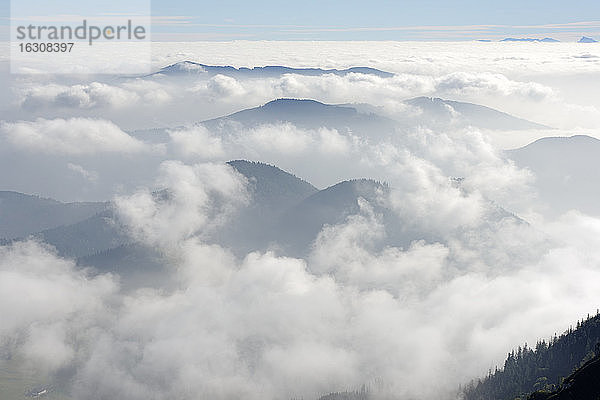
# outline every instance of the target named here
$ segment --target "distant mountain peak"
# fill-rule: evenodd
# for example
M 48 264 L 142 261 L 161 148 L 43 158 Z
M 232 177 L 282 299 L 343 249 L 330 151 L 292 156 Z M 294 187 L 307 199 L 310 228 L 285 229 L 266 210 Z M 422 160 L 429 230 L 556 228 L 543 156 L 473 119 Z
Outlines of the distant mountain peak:
M 534 42 L 539 41 L 539 39 L 531 38 L 516 38 L 508 37 L 510 38 L 505 38 L 500 41 L 503 42 Z
M 247 178 L 252 177 L 260 173 L 267 173 L 274 176 L 284 177 L 296 181 L 307 191 L 318 191 L 313 185 L 291 173 L 290 173 L 270 164 L 257 161 L 252 161 L 239 159 L 227 162 L 227 164 L 243 175 Z
M 448 117 L 449 109 L 457 112 L 467 120 L 469 124 L 483 128 L 516 130 L 523 129 L 553 129 L 547 126 L 513 116 L 507 113 L 485 106 L 472 103 L 448 100 L 437 97 L 425 97 L 423 96 L 410 99 L 404 101 L 404 103 L 414 107 L 418 107 L 428 114 L 431 119 Z M 447 122 L 443 118 L 442 121 Z
M 300 128 L 311 129 L 317 129 L 321 127 L 334 128 L 338 130 L 352 129 L 354 131 L 394 132 L 394 122 L 388 118 L 368 113 L 361 113 L 354 107 L 342 105 L 325 104 L 316 100 L 306 99 L 280 98 L 257 107 L 247 109 L 222 117 L 201 122 L 202 125 L 212 129 L 220 129 L 228 123 L 235 122 L 247 127 L 253 127 L 268 124 L 290 123 Z
M 13 239 L 26 236 L 44 230 L 78 222 L 106 209 L 109 204 L 102 202 L 77 202 L 65 203 L 35 195 L 25 194 L 13 191 L 0 191 L 0 238 Z
M 511 37 L 503 39 L 502 38 L 501 42 L 542 42 L 546 43 L 555 42 L 559 42 L 559 40 L 547 37 L 542 39 L 536 38 L 514 38 Z
M 357 178 L 339 182 L 316 193 L 306 200 L 308 202 L 315 202 L 328 205 L 333 207 L 341 205 L 355 204 L 356 198 L 363 197 L 369 200 L 374 200 L 377 196 L 378 190 L 388 190 L 389 186 L 385 183 L 382 183 L 372 179 L 364 178 Z
M 169 65 L 150 75 L 186 75 L 205 74 L 212 76 L 219 74 L 235 77 L 274 77 L 286 74 L 295 74 L 309 76 L 316 76 L 326 74 L 331 74 L 343 76 L 352 73 L 356 73 L 374 75 L 382 77 L 390 77 L 394 74 L 369 67 L 352 67 L 345 69 L 300 68 L 296 68 L 283 66 L 261 66 L 249 67 L 217 66 L 204 64 L 185 60 Z
M 567 136 L 545 137 L 538 139 L 531 143 L 530 143 L 520 149 L 525 149 L 541 145 L 549 144 L 578 145 L 583 145 L 600 146 L 600 140 L 596 138 L 586 135 L 575 135 L 571 136 Z
M 301 98 L 279 98 L 270 101 L 264 104 L 263 106 L 271 106 L 281 104 L 309 104 L 323 106 L 327 106 L 326 104 L 313 99 Z
M 329 104 L 310 99 L 290 98 L 280 98 L 268 102 L 261 106 L 254 108 L 244 110 L 230 115 L 224 118 L 233 118 L 247 114 L 260 113 L 273 114 L 279 117 L 289 117 L 289 120 L 292 121 L 301 116 L 317 116 L 322 117 L 329 114 L 346 117 L 351 117 L 359 113 L 352 107 Z
M 276 211 L 280 208 L 284 208 L 292 203 L 296 203 L 314 193 L 318 191 L 313 185 L 291 173 L 283 170 L 273 165 L 260 162 L 244 160 L 234 160 L 226 163 L 248 179 L 254 197 L 258 196 L 257 200 L 265 205 L 272 211 Z
M 547 37 L 542 39 L 541 38 L 540 42 L 560 42 L 559 40 L 552 38 Z
M 267 110 L 282 110 L 292 108 L 295 110 L 320 109 L 335 109 L 333 108 L 343 109 L 355 113 L 356 111 L 353 107 L 343 106 L 323 103 L 316 100 L 303 98 L 280 98 L 268 102 L 261 106 L 260 108 Z
M 175 70 L 189 72 L 204 72 L 204 69 L 205 65 L 198 63 L 197 63 L 190 61 L 183 61 L 176 63 L 163 68 L 162 70 Z
M 572 209 L 577 209 L 590 215 L 600 215 L 600 208 L 597 200 L 600 195 L 600 186 L 591 183 L 600 181 L 600 140 L 590 136 L 578 135 L 569 137 L 547 137 L 539 139 L 523 147 L 517 149 L 506 151 L 507 156 L 515 162 L 518 167 L 530 169 L 536 177 L 535 187 L 539 195 L 540 203 L 546 203 L 548 207 L 547 212 L 557 215 Z
M 582 36 L 578 42 L 579 43 L 597 43 L 598 41 L 590 37 Z

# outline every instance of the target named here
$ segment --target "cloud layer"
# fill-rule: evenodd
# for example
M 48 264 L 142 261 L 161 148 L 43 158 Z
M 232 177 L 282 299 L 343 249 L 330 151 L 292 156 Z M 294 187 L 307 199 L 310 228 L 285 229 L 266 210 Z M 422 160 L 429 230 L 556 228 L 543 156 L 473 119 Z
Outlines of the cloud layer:
M 536 176 L 507 159 L 487 131 L 457 124 L 434 129 L 424 123 L 386 135 L 318 124 L 307 126 L 276 120 L 255 124 L 225 123 L 208 128 L 195 122 L 264 103 L 278 97 L 312 98 L 329 103 L 366 103 L 385 116 L 419 118 L 419 111 L 402 100 L 423 95 L 477 102 L 567 130 L 600 128 L 595 48 L 570 45 L 461 44 L 353 43 L 242 43 L 182 44 L 175 48 L 157 44 L 156 65 L 211 55 L 202 63 L 244 65 L 281 64 L 340 68 L 363 63 L 396 73 L 388 78 L 362 74 L 307 76 L 292 74 L 245 79 L 228 76 L 142 77 L 23 77 L 11 80 L 11 103 L 2 111 L 0 161 L 3 188 L 48 194 L 65 199 L 114 199 L 115 212 L 132 241 L 160 254 L 163 269 L 155 286 L 124 289 L 117 274 L 104 274 L 58 256 L 53 249 L 31 240 L 0 247 L 0 366 L 31 372 L 29 378 L 53 382 L 54 390 L 78 399 L 259 399 L 314 398 L 330 392 L 356 389 L 365 384 L 379 398 L 455 399 L 455 388 L 500 363 L 511 347 L 559 332 L 579 317 L 597 308 L 597 283 L 600 279 L 600 220 L 573 209 L 555 220 L 542 217 L 534 188 Z M 357 200 L 356 212 L 338 223 L 322 225 L 305 258 L 294 258 L 275 245 L 269 250 L 241 252 L 209 239 L 221 227 L 237 224 L 235 211 L 252 203 L 251 183 L 223 161 L 242 158 L 272 163 L 323 188 L 345 179 L 365 177 L 386 182 L 389 189 Z M 406 243 L 394 243 L 385 218 L 392 216 L 399 231 L 410 236 Z M 264 227 L 258 222 L 247 235 L 259 234 Z M 129 128 L 170 128 L 126 133 Z M 548 132 L 519 132 L 528 138 Z
M 68 120 L 60 119 L 47 120 L 39 119 L 34 122 L 21 121 L 11 123 L 5 122 L 0 125 L 0 133 L 3 139 L 20 150 L 50 154 L 73 155 L 94 154 L 106 152 L 129 153 L 144 151 L 144 144 L 125 133 L 116 125 L 108 121 L 97 119 L 73 118 Z
M 360 212 L 338 225 L 323 227 L 307 260 L 291 258 L 271 253 L 252 252 L 240 259 L 221 246 L 204 243 L 202 237 L 218 223 L 227 223 L 228 210 L 234 209 L 245 196 L 244 182 L 233 169 L 219 164 L 164 163 L 159 183 L 167 189 L 164 196 L 142 192 L 118 199 L 117 207 L 130 231 L 139 240 L 168 254 L 170 272 L 179 283 L 173 291 L 144 289 L 128 294 L 120 293 L 115 279 L 107 274 L 92 277 L 38 244 L 28 242 L 1 249 L 0 270 L 6 290 L 0 291 L 7 318 L 2 331 L 2 353 L 30 363 L 61 382 L 60 388 L 79 398 L 197 398 L 199 393 L 218 399 L 238 397 L 263 398 L 316 397 L 326 392 L 353 389 L 367 383 L 376 395 L 421 398 L 451 398 L 454 387 L 503 359 L 506 350 L 526 339 L 531 342 L 568 323 L 576 315 L 595 306 L 600 257 L 597 240 L 600 222 L 575 212 L 554 223 L 534 228 L 507 218 L 490 224 L 483 221 L 484 210 L 466 216 L 457 210 L 439 218 L 436 204 L 406 202 L 399 217 L 416 216 L 443 240 L 435 243 L 416 239 L 406 248 L 379 245 L 385 238 L 380 216 L 366 200 L 360 200 Z M 445 200 L 462 199 L 461 210 L 472 209 L 481 199 L 455 192 L 448 186 Z M 432 194 L 418 185 L 391 195 L 400 203 L 415 196 Z M 423 177 L 422 183 L 439 186 L 432 175 Z M 23 297 L 23 288 L 34 297 Z

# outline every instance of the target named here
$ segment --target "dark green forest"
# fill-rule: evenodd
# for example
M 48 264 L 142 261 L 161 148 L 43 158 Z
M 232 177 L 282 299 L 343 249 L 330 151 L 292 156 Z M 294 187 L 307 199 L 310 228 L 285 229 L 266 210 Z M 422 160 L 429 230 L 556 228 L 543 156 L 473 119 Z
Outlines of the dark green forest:
M 509 353 L 503 367 L 490 372 L 486 378 L 472 382 L 463 390 L 464 400 L 508 400 L 532 398 L 539 398 L 529 395 L 534 392 L 543 393 L 555 393 L 565 388 L 565 379 L 570 377 L 578 368 L 588 364 L 600 355 L 600 314 L 597 314 L 577 323 L 576 328 L 571 328 L 560 336 L 555 336 L 548 341 L 540 340 L 533 349 L 526 344 Z M 596 378 L 600 382 L 600 375 Z

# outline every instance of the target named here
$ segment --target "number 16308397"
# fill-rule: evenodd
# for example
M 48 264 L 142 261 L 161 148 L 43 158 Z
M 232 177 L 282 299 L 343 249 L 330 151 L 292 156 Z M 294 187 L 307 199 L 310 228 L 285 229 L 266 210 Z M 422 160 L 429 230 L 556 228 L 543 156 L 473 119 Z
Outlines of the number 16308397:
M 71 52 L 71 51 L 75 43 L 71 42 L 35 42 L 31 43 L 19 43 L 19 48 L 20 52 L 33 53 L 60 53 Z

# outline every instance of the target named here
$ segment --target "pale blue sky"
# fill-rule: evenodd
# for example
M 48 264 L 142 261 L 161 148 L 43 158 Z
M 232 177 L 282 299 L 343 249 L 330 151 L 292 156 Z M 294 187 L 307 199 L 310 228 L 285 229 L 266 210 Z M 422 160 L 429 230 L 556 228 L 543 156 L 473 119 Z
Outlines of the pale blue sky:
M 508 0 L 503 2 L 466 0 L 446 1 L 435 0 L 373 1 L 348 0 L 344 1 L 309 0 L 293 1 L 260 0 L 254 1 L 228 0 L 210 1 L 153 0 L 151 4 L 155 23 L 153 29 L 154 39 L 229 40 L 238 39 L 261 40 L 454 40 L 497 39 L 508 36 L 539 37 L 550 36 L 565 40 L 574 40 L 582 35 L 593 36 L 600 40 L 600 0 L 583 0 L 572 2 L 553 0 L 540 0 L 524 1 Z M 39 1 L 39 5 L 32 7 L 32 15 L 54 12 L 63 13 L 75 13 L 84 9 L 103 10 L 109 2 L 126 7 L 134 2 L 109 0 L 101 2 L 88 2 L 69 0 Z M 3 15 L 8 15 L 9 0 L 1 0 Z

